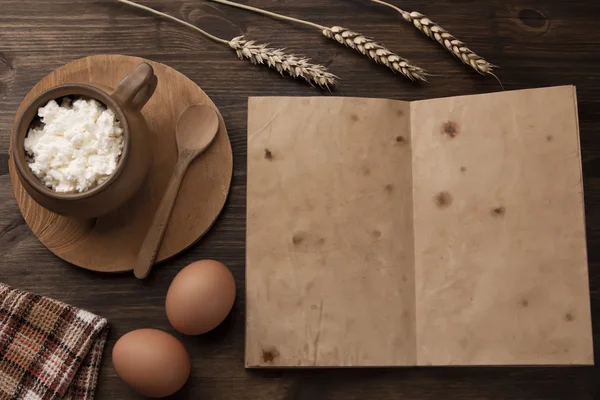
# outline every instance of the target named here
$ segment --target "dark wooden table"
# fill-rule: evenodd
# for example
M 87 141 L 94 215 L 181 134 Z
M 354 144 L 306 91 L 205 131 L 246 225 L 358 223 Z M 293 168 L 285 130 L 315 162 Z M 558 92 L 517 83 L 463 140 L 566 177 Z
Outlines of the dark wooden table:
M 193 374 L 188 384 L 175 398 L 216 399 L 600 399 L 600 368 L 424 368 L 355 370 L 251 371 L 244 370 L 244 266 L 247 96 L 262 95 L 318 96 L 326 93 L 239 60 L 224 46 L 209 41 L 194 31 L 110 0 L 0 0 L 0 281 L 72 304 L 108 318 L 112 327 L 102 366 L 97 399 L 136 398 L 111 369 L 110 351 L 117 338 L 132 329 L 150 327 L 172 331 L 164 314 L 164 297 L 170 281 L 183 266 L 195 260 L 213 257 L 230 266 L 237 281 L 239 295 L 233 313 L 219 329 L 204 336 L 181 338 L 193 356 Z M 171 65 L 199 84 L 218 105 L 227 123 L 235 157 L 235 170 L 230 197 L 223 214 L 208 235 L 186 253 L 155 269 L 150 279 L 141 283 L 129 275 L 102 275 L 75 268 L 52 255 L 29 231 L 13 198 L 7 167 L 10 128 L 18 105 L 30 88 L 50 71 L 74 59 L 100 53 L 120 53 L 143 57 Z M 507 90 L 575 83 L 578 89 L 594 331 L 598 343 L 600 328 L 600 61 L 600 3 L 595 0 L 444 0 L 424 2 L 406 0 L 395 4 L 427 14 L 501 68 L 498 74 Z M 145 4 L 192 22 L 228 39 L 241 34 L 310 56 L 328 66 L 344 79 L 334 95 L 390 98 L 410 100 L 496 91 L 500 89 L 495 79 L 482 77 L 462 65 L 388 9 L 362 0 L 252 0 L 250 4 L 330 26 L 342 25 L 372 36 L 436 74 L 428 85 L 417 86 L 322 37 L 310 29 L 199 0 L 143 0 Z

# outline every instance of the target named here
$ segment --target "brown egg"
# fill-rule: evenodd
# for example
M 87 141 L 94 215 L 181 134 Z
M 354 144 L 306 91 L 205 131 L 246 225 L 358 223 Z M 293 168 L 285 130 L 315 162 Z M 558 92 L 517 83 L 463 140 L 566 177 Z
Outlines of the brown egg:
M 236 295 L 235 281 L 229 269 L 223 264 L 217 261 L 209 260 L 204 260 L 190 264 L 178 273 L 171 284 L 166 297 L 166 311 L 169 321 L 176 330 L 186 335 L 197 335 L 205 333 L 217 327 L 227 317 L 233 306 Z
M 152 329 L 141 329 L 127 333 L 118 340 L 112 351 L 112 362 L 118 376 L 135 391 L 147 397 L 166 397 L 176 392 L 182 388 L 190 376 L 190 359 L 187 351 L 181 342 L 171 335 L 163 331 Z

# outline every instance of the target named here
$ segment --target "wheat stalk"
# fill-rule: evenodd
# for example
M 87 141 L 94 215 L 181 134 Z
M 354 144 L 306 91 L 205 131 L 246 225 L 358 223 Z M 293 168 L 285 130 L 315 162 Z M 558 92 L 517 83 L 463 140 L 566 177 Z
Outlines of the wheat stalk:
M 319 29 L 323 35 L 359 52 L 379 64 L 382 64 L 412 80 L 427 81 L 426 76 L 428 75 L 423 69 L 412 64 L 409 61 L 394 53 L 382 45 L 358 33 L 352 31 L 348 29 L 336 26 L 330 28 L 308 21 L 294 18 L 260 9 L 255 7 L 240 4 L 227 0 L 209 0 L 214 2 L 239 8 L 270 16 L 276 18 L 299 23 Z
M 465 64 L 470 66 L 482 75 L 486 74 L 491 75 L 497 78 L 492 71 L 496 66 L 490 63 L 467 47 L 465 43 L 459 40 L 443 28 L 429 19 L 424 15 L 416 11 L 410 12 L 405 11 L 391 4 L 381 0 L 370 0 L 376 3 L 387 6 L 399 12 L 406 21 L 412 24 L 423 33 L 439 43 L 451 53 Z
M 259 44 L 254 41 L 248 41 L 242 36 L 236 37 L 229 41 L 215 36 L 189 23 L 172 16 L 134 2 L 127 0 L 118 0 L 118 1 L 163 17 L 184 25 L 199 32 L 205 36 L 219 43 L 227 45 L 235 51 L 240 59 L 246 59 L 255 64 L 265 65 L 276 70 L 282 75 L 286 74 L 295 78 L 302 78 L 312 85 L 313 83 L 321 87 L 329 89 L 335 85 L 337 77 L 328 71 L 324 66 L 310 63 L 309 59 L 285 53 L 284 49 L 276 49 L 268 47 L 266 44 Z

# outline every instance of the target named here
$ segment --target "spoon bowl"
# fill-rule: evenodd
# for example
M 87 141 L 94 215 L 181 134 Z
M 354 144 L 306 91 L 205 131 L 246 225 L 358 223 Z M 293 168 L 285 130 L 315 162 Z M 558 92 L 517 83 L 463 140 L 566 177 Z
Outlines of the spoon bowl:
M 203 152 L 214 140 L 218 131 L 219 125 L 219 118 L 215 110 L 208 106 L 204 105 L 192 105 L 185 110 L 180 116 L 177 122 L 176 129 L 176 138 L 178 150 L 180 154 L 184 151 L 199 152 L 196 156 Z

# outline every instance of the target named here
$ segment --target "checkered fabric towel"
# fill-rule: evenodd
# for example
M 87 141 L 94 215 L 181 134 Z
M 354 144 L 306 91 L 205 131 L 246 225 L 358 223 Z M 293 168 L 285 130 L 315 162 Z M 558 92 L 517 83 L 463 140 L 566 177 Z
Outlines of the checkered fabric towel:
M 107 321 L 90 313 L 48 298 L 14 289 L 0 283 L 0 400 L 42 400 L 59 399 L 93 400 L 99 368 L 108 331 Z

